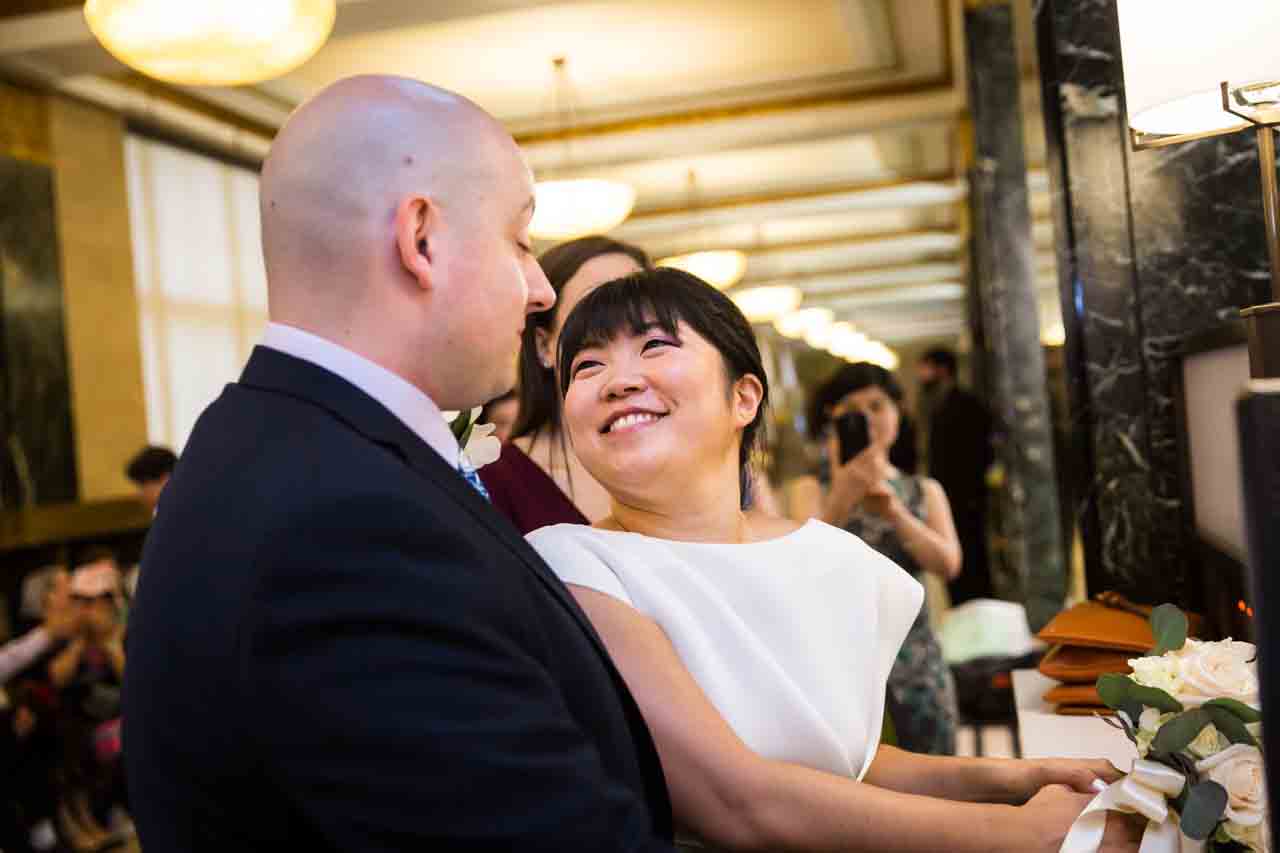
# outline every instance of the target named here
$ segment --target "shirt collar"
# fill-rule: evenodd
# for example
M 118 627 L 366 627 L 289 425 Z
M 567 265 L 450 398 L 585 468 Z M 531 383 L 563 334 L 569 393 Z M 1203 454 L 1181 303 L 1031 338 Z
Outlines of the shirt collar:
M 459 446 L 440 409 L 426 393 L 397 374 L 350 350 L 322 337 L 282 323 L 270 322 L 266 328 L 261 345 L 306 361 L 329 371 L 354 385 L 386 408 L 454 468 L 459 465 Z

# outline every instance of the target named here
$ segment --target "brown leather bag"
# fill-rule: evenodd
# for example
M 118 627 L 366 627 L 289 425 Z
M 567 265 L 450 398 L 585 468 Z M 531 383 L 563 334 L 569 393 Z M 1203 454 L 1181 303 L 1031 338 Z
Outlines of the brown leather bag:
M 1042 674 L 1057 681 L 1069 684 L 1087 684 L 1092 686 L 1101 675 L 1113 673 L 1128 674 L 1131 670 L 1128 661 L 1136 653 L 1088 648 L 1077 646 L 1059 645 L 1053 647 L 1041 661 L 1038 668 Z
M 1046 703 L 1058 705 L 1079 706 L 1092 706 L 1103 707 L 1103 703 L 1094 685 L 1087 684 L 1058 685 L 1045 693 L 1043 699 Z
M 1148 621 L 1137 614 L 1109 607 L 1093 602 L 1084 602 L 1058 614 L 1037 636 L 1048 643 L 1136 653 L 1133 657 L 1147 652 L 1156 644 Z

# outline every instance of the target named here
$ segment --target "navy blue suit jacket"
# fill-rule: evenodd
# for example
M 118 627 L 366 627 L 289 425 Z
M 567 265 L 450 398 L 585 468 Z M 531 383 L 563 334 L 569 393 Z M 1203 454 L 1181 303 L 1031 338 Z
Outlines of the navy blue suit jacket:
M 384 408 L 344 379 L 309 363 L 260 346 L 244 372 L 201 416 L 166 491 L 145 548 L 137 600 L 129 626 L 124 703 L 124 747 L 132 809 L 146 853 L 280 850 L 297 842 L 317 851 L 666 851 L 671 834 L 670 807 L 658 757 L 636 705 L 581 609 L 532 549 L 446 462 Z

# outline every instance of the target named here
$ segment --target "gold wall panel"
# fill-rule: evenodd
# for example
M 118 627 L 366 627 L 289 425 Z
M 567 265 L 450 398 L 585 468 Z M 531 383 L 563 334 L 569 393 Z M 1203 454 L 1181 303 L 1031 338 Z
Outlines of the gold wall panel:
M 48 98 L 43 95 L 0 82 L 0 154 L 17 159 L 50 165 L 52 161 L 48 111 Z
M 131 493 L 132 487 L 122 471 L 127 460 L 147 442 L 147 431 L 138 307 L 135 293 L 124 155 L 125 128 L 122 117 L 64 98 L 54 97 L 49 100 L 50 131 L 61 260 L 80 501 L 92 501 Z

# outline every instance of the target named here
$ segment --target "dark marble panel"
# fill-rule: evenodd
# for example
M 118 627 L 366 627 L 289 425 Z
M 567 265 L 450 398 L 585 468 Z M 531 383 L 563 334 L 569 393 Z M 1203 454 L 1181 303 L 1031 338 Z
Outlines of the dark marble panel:
M 1084 498 L 1076 510 L 1084 536 L 1090 589 L 1118 588 L 1139 600 L 1170 599 L 1193 605 L 1195 558 L 1182 516 L 1172 374 L 1178 349 L 1190 337 L 1266 295 L 1268 283 L 1253 135 L 1245 134 L 1139 152 L 1130 151 L 1123 106 L 1123 78 L 1114 0 L 1040 0 L 1035 7 L 1062 303 L 1068 327 L 1067 360 L 1074 421 L 1078 425 L 1075 455 Z
M 1150 525 L 1146 522 L 1149 443 L 1144 401 L 1145 384 L 1127 183 L 1126 135 L 1120 116 L 1117 31 L 1110 2 L 1066 2 L 1039 5 L 1037 23 L 1062 307 L 1068 330 L 1066 356 L 1076 442 L 1073 452 L 1077 481 L 1071 491 L 1081 499 L 1073 509 L 1082 527 L 1090 589 L 1118 587 L 1133 595 L 1144 580 L 1134 575 L 1134 567 L 1146 565 L 1150 549 Z
M 1151 492 L 1154 523 L 1181 535 L 1165 536 L 1153 543 L 1153 561 L 1164 566 L 1185 562 L 1191 545 L 1181 521 L 1182 494 L 1178 475 L 1180 450 L 1175 426 L 1174 373 L 1178 368 L 1177 356 L 1188 339 L 1236 316 L 1240 308 L 1269 299 L 1270 274 L 1263 234 L 1260 179 L 1254 133 L 1242 133 L 1131 154 L 1131 196 L 1143 338 L 1143 354 L 1148 381 L 1146 400 L 1150 434 Z
M 1039 336 L 1038 309 L 1019 92 L 1020 79 L 1010 5 L 985 5 L 966 11 L 966 35 L 975 144 L 975 165 L 970 174 L 976 230 L 976 270 L 988 362 L 988 391 L 1003 439 L 1000 449 L 1006 480 L 1000 526 L 1015 570 L 1022 581 L 1029 622 L 1035 631 L 1060 610 L 1065 592 L 1052 430 L 1044 356 Z
M 0 506 L 11 507 L 29 503 L 48 503 L 75 500 L 77 492 L 68 371 L 51 168 L 0 156 L 0 356 L 4 363 L 0 375 L 0 424 L 4 464 L 0 466 Z

